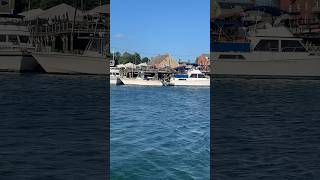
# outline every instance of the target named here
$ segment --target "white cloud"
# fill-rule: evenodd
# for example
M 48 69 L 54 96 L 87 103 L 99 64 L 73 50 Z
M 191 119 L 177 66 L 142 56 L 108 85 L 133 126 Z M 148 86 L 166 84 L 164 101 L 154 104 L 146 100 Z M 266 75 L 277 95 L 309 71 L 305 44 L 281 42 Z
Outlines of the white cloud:
M 117 33 L 115 36 L 116 39 L 124 39 L 125 37 L 125 35 L 121 33 Z

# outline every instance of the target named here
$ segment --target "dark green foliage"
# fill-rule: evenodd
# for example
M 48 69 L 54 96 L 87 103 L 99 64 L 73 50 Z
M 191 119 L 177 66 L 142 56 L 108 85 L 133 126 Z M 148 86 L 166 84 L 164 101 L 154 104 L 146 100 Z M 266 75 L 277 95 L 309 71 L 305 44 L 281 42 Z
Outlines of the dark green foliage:
M 150 61 L 151 60 L 147 57 L 144 57 L 141 61 L 142 63 L 146 63 Z
M 116 52 L 114 55 L 114 57 L 117 62 L 117 64 L 125 64 L 130 62 L 135 64 L 139 64 L 144 62 L 148 62 L 149 60 L 149 58 L 145 57 L 142 59 L 141 60 L 140 54 L 136 53 L 130 54 L 132 53 L 124 52 L 122 55 L 120 52 Z

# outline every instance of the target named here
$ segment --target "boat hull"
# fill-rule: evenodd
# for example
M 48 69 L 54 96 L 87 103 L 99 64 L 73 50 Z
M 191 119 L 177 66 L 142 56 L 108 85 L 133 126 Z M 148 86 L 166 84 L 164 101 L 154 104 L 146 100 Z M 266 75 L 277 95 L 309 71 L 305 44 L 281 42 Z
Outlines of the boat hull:
M 212 61 L 212 72 L 213 76 L 217 77 L 238 76 L 262 76 L 287 77 L 285 76 L 294 77 L 320 77 L 320 60 L 290 60 L 268 61 L 237 61 L 239 62 L 233 61 Z
M 0 52 L 0 71 L 7 72 L 35 72 L 42 71 L 42 69 L 38 62 L 29 54 L 25 54 L 21 52 L 2 52 L 4 51 Z
M 182 79 L 184 80 L 178 79 L 173 79 L 169 82 L 173 85 L 176 86 L 210 86 L 210 79 L 196 79 L 196 80 L 189 78 L 185 79 Z
M 122 83 L 122 82 L 119 77 L 112 77 L 111 75 L 110 80 L 110 84 L 115 85 L 121 85 Z
M 108 74 L 108 65 L 106 59 L 102 57 L 88 56 L 60 53 L 52 53 L 48 54 L 42 53 L 34 53 L 33 55 L 35 58 L 44 69 L 47 73 L 66 74 L 87 74 L 104 75 Z
M 123 84 L 126 85 L 134 85 L 149 86 L 163 86 L 162 82 L 158 80 L 150 80 L 136 79 L 124 78 L 120 78 Z

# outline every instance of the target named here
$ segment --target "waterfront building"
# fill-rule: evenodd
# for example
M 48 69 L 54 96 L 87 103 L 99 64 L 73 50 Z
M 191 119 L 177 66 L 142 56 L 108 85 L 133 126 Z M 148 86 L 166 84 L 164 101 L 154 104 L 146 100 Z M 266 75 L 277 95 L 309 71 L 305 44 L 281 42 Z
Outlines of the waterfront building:
M 0 14 L 13 14 L 15 9 L 15 0 L 0 0 Z
M 306 21 L 316 21 L 320 19 L 320 0 L 280 0 L 280 5 L 281 9 L 293 14 L 295 14 L 298 18 L 303 19 Z
M 320 0 L 280 0 L 280 5 L 281 9 L 288 12 L 291 16 L 289 21 L 289 25 L 290 29 L 293 33 L 295 35 L 303 38 L 307 45 L 308 44 L 313 44 L 320 45 L 320 10 Z
M 255 0 L 256 7 L 257 6 L 269 6 L 276 7 L 280 7 L 280 3 L 279 0 Z
M 254 6 L 254 1 L 250 0 L 217 0 L 215 4 L 214 5 L 213 9 L 215 9 L 216 13 L 213 15 L 217 15 L 214 17 L 217 18 L 230 15 L 233 14 L 241 13 L 246 9 Z
M 202 54 L 197 58 L 196 63 L 197 65 L 201 66 L 203 70 L 207 70 L 209 69 L 210 61 L 210 55 L 208 54 Z
M 37 51 L 54 52 L 76 52 L 81 53 L 86 49 L 90 38 L 95 37 L 99 39 L 97 43 L 106 47 L 109 53 L 109 41 L 102 42 L 102 39 L 109 39 L 109 19 L 110 15 L 109 10 L 109 6 L 105 5 L 100 6 L 88 11 L 83 11 L 64 3 L 63 3 L 45 10 L 35 9 L 21 13 L 19 14 L 25 16 L 25 20 L 28 25 L 31 32 L 32 38 Z
M 172 58 L 173 57 L 169 54 L 165 54 L 163 55 L 159 55 L 155 57 L 154 56 L 148 64 L 150 66 L 157 69 L 165 68 L 169 68 L 173 69 L 179 66 L 178 62 Z

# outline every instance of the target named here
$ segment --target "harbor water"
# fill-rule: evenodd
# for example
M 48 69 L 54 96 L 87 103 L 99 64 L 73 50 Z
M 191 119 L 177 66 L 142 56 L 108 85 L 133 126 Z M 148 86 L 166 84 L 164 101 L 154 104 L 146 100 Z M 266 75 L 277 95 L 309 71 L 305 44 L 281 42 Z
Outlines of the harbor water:
M 184 87 L 166 87 L 122 86 L 111 86 L 110 94 L 111 130 L 111 179 L 128 179 L 132 180 L 149 179 L 209 179 L 210 165 L 210 155 L 209 151 L 210 145 L 210 88 Z
M 319 179 L 320 175 L 320 165 L 319 161 L 320 153 L 320 81 L 318 80 L 251 79 L 216 79 L 212 84 L 212 120 L 213 154 L 212 158 L 213 162 L 213 176 L 217 179 L 231 180 L 236 179 L 241 180 L 270 179 L 289 179 L 293 180 L 308 179 Z
M 108 136 L 107 132 L 108 100 L 107 96 L 108 88 L 106 77 L 90 76 L 75 76 L 36 74 L 0 73 L 0 138 L 0 179 L 106 179 L 107 145 Z

